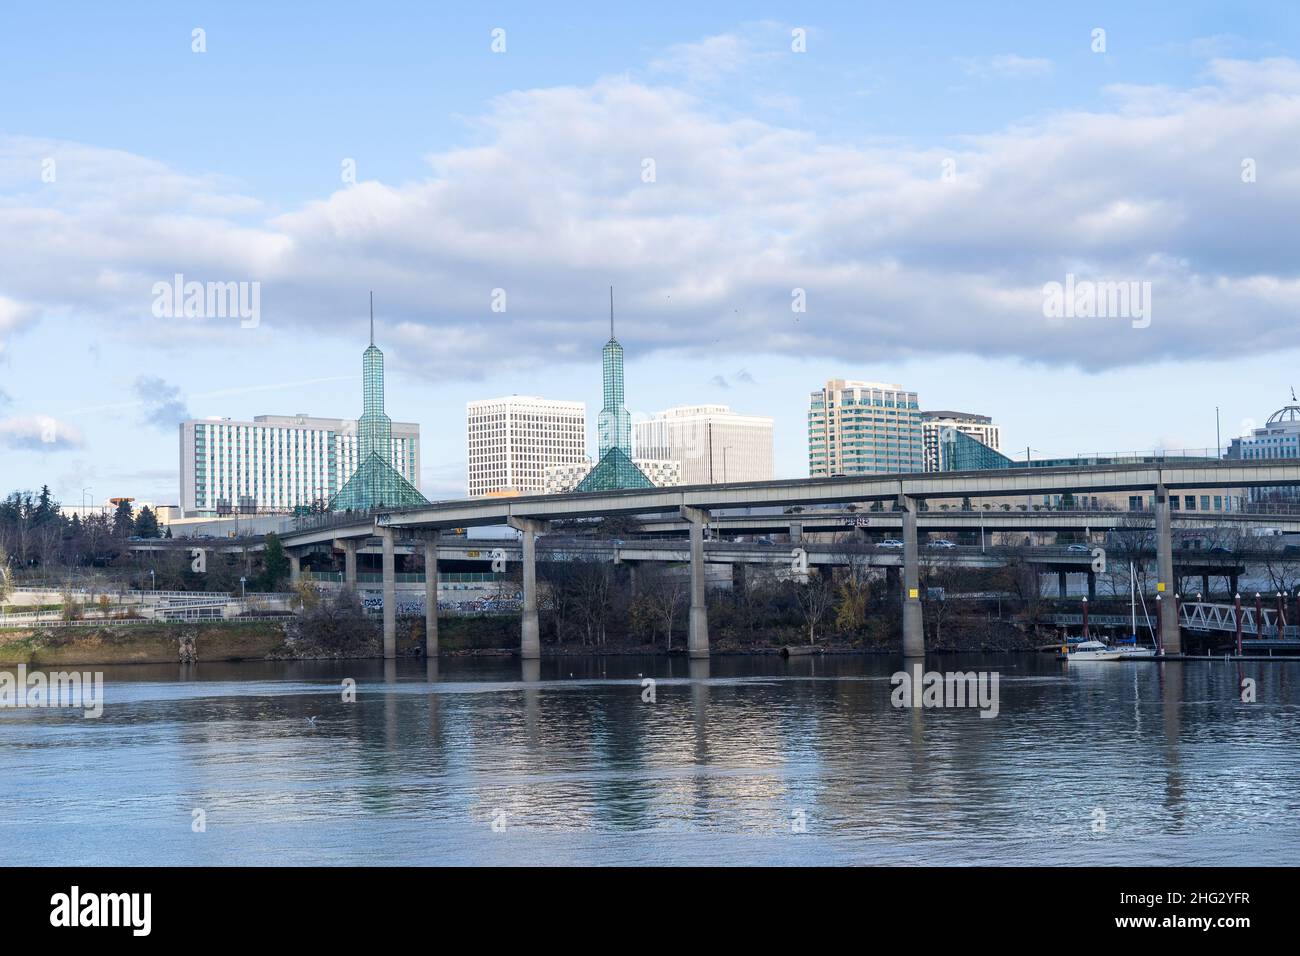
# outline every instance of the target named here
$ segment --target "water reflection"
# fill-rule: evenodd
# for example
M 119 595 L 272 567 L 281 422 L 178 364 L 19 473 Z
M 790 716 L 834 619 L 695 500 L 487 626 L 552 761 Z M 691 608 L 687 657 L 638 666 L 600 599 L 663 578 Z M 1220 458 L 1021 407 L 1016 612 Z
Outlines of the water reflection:
M 1067 665 L 1045 655 L 931 659 L 929 669 L 999 670 L 1000 712 L 892 707 L 890 676 L 900 664 L 891 657 L 720 657 L 704 661 L 640 657 L 165 665 L 107 669 L 104 718 L 86 721 L 73 711 L 0 710 L 0 820 L 16 823 L 7 843 L 13 863 L 636 862 L 1292 862 L 1300 795 L 1295 674 L 1300 663 L 1185 662 Z M 194 807 L 209 812 L 202 840 L 189 829 Z M 1239 698 L 1243 678 L 1256 680 L 1256 704 Z M 1107 814 L 1104 834 L 1091 827 L 1095 807 Z M 347 677 L 357 682 L 354 703 L 341 692 Z M 653 700 L 645 699 L 646 677 L 655 678 Z

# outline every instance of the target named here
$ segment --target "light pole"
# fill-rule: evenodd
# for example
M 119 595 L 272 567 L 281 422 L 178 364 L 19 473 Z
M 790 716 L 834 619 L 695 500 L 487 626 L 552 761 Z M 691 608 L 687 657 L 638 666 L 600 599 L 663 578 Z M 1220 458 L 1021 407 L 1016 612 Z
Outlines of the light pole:
M 246 577 L 241 576 L 240 580 L 241 588 L 241 602 L 246 602 Z

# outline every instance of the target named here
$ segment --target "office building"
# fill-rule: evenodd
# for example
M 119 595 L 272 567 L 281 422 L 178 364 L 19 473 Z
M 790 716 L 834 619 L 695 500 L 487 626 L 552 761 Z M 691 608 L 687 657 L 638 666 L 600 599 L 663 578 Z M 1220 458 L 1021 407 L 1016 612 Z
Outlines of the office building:
M 546 491 L 546 469 L 577 466 L 586 461 L 586 410 L 583 402 L 551 400 L 534 396 L 510 396 L 470 402 L 467 407 L 468 492 L 470 497 L 517 494 L 539 494 Z
M 994 452 L 1001 452 L 1000 428 L 988 416 L 951 411 L 930 411 L 922 413 L 921 419 L 926 471 L 943 471 L 940 462 L 940 436 L 944 429 L 952 429 L 968 436 Z
M 638 459 L 680 461 L 681 483 L 689 485 L 773 480 L 773 418 L 735 414 L 727 405 L 687 405 L 668 409 L 647 420 L 634 423 L 635 448 Z
M 228 418 L 184 421 L 180 426 L 180 503 L 186 515 L 226 515 L 237 509 L 245 513 L 285 511 L 330 502 L 358 468 L 360 446 L 357 420 L 312 417 L 306 413 L 292 416 L 262 415 L 245 422 Z M 395 422 L 391 424 L 391 467 L 411 484 L 417 483 L 420 469 L 420 425 L 412 423 Z
M 916 394 L 895 384 L 834 379 L 826 382 L 824 387 L 811 393 L 808 417 L 809 472 L 811 477 L 918 472 L 924 468 L 921 416 Z

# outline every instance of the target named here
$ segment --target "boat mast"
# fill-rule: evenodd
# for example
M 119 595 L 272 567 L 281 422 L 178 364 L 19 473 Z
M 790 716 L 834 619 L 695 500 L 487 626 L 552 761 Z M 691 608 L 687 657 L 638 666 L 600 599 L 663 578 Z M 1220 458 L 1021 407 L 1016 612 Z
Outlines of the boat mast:
M 1133 562 L 1130 560 L 1130 589 L 1131 611 L 1131 637 L 1136 647 L 1136 607 L 1135 584 L 1135 572 Z

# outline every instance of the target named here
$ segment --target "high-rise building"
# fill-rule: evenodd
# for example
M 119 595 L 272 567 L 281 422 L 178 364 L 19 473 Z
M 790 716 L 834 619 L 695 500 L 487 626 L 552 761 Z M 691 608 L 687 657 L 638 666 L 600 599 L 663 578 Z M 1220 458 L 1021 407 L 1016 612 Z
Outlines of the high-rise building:
M 586 408 L 583 402 L 553 400 L 532 396 L 511 396 L 467 403 L 468 496 L 473 497 L 498 494 L 537 494 L 546 492 L 546 473 L 548 468 L 577 466 L 586 461 Z
M 681 483 L 688 485 L 771 480 L 774 476 L 773 459 L 773 418 L 735 414 L 727 405 L 688 405 L 670 408 L 634 425 L 637 460 L 675 460 L 681 463 Z
M 603 403 L 598 418 L 598 460 L 595 466 L 582 480 L 576 490 L 583 492 L 628 488 L 649 488 L 654 486 L 652 481 L 639 469 L 632 459 L 630 414 L 625 407 L 623 349 L 614 334 L 613 291 L 611 286 L 610 295 L 610 338 L 602 350 L 602 381 Z
M 260 415 L 249 421 L 226 419 L 188 420 L 180 424 L 180 504 L 187 515 L 261 511 L 286 511 L 330 502 L 356 470 L 360 459 L 359 421 L 303 415 Z M 420 470 L 420 425 L 390 422 L 391 466 L 410 483 L 418 482 Z
M 864 474 L 918 472 L 923 470 L 924 461 L 920 411 L 915 392 L 906 391 L 898 384 L 832 379 L 823 388 L 811 393 L 808 420 L 809 472 L 811 477 Z
M 921 418 L 926 471 L 942 471 L 940 457 L 940 435 L 945 428 L 950 428 L 970 437 L 995 452 L 1000 452 L 1000 427 L 988 416 L 952 411 L 930 411 L 922 413 Z

